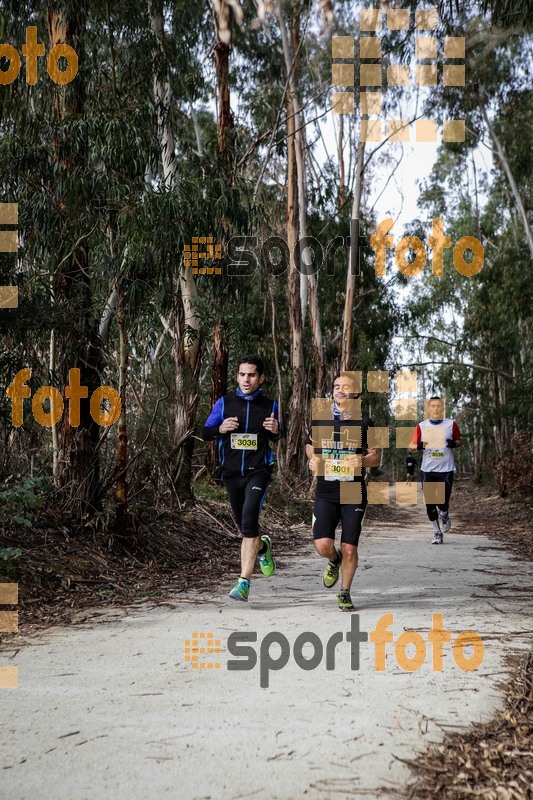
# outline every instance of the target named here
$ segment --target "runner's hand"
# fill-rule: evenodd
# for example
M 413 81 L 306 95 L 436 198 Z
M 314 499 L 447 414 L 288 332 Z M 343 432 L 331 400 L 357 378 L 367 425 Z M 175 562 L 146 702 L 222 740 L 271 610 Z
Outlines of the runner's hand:
M 230 431 L 234 431 L 238 429 L 239 425 L 238 417 L 229 417 L 224 420 L 219 427 L 219 431 L 222 435 Z
M 319 455 L 313 455 L 309 461 L 309 468 L 311 472 L 315 473 L 318 471 L 321 460 Z
M 357 469 L 362 467 L 362 455 L 352 454 L 345 457 L 343 461 L 346 464 Z
M 265 418 L 263 423 L 263 427 L 270 431 L 275 435 L 277 435 L 279 431 L 279 426 L 274 414 L 273 412 L 269 417 Z

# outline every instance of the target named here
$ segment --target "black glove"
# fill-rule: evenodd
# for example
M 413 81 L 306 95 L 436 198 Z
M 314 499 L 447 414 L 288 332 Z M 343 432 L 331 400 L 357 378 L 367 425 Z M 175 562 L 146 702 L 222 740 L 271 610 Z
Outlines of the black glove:
M 419 450 L 420 451 L 425 449 L 425 443 L 422 441 L 417 444 L 417 450 Z
M 452 449 L 457 447 L 457 443 L 452 439 L 447 439 L 446 442 L 446 446 Z

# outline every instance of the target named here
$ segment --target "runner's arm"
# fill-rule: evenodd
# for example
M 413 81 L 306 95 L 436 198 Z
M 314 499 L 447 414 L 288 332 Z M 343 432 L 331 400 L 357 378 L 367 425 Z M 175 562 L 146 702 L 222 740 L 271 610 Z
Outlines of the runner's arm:
M 211 441 L 217 438 L 220 434 L 219 427 L 224 420 L 224 405 L 223 398 L 219 398 L 216 402 L 207 419 L 202 432 L 202 439 L 205 441 Z
M 461 446 L 462 442 L 460 431 L 455 421 L 453 421 L 452 434 L 452 438 L 447 440 L 446 441 L 447 446 L 451 448 L 455 448 Z
M 421 429 L 419 424 L 417 424 L 413 438 L 409 445 L 409 450 L 411 453 L 419 449 L 424 449 L 424 444 L 422 440 L 422 436 Z

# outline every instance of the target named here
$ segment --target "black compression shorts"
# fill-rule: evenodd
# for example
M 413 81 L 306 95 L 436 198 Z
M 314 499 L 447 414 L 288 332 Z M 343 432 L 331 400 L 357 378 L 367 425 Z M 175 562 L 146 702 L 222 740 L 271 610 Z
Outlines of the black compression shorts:
M 363 502 L 357 505 L 349 504 L 341 504 L 336 498 L 332 498 L 316 493 L 313 514 L 313 539 L 328 538 L 335 540 L 335 533 L 338 522 L 342 521 L 342 529 L 341 542 L 357 546 L 359 541 L 367 503 L 365 498 Z
M 260 536 L 259 525 L 259 515 L 271 477 L 272 470 L 267 469 L 263 470 L 255 470 L 243 476 L 224 476 L 223 480 L 226 488 L 233 513 L 238 526 L 243 536 L 247 538 L 254 538 Z

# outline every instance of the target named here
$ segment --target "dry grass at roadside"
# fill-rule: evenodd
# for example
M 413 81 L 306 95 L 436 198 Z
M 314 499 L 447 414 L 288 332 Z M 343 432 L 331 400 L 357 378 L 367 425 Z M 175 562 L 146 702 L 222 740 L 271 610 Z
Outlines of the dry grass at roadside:
M 224 490 L 217 486 L 197 487 L 197 504 L 192 508 L 181 510 L 162 507 L 146 508 L 132 519 L 129 539 L 123 542 L 111 539 L 108 525 L 101 519 L 100 526 L 79 528 L 65 522 L 53 508 L 42 508 L 35 517 L 33 527 L 19 532 L 3 532 L 2 546 L 23 550 L 14 562 L 14 570 L 0 570 L 0 582 L 18 582 L 20 623 L 22 631 L 30 625 L 68 624 L 76 611 L 93 606 L 110 607 L 150 601 L 154 603 L 165 602 L 177 592 L 210 592 L 239 571 L 240 536 L 233 521 Z M 265 504 L 261 522 L 264 530 L 273 535 L 278 566 L 290 555 L 309 545 L 310 504 L 298 499 L 290 500 L 277 489 Z M 0 641 L 12 638 L 14 634 L 1 634 Z
M 484 800 L 531 800 L 533 793 L 533 656 L 530 652 L 527 657 L 518 662 L 515 658 L 512 664 L 514 674 L 512 680 L 505 686 L 506 700 L 504 709 L 489 723 L 477 726 L 463 734 L 445 734 L 444 744 L 431 746 L 428 751 L 408 764 L 417 779 L 408 789 L 405 796 L 410 800 L 462 800 L 473 798 Z

